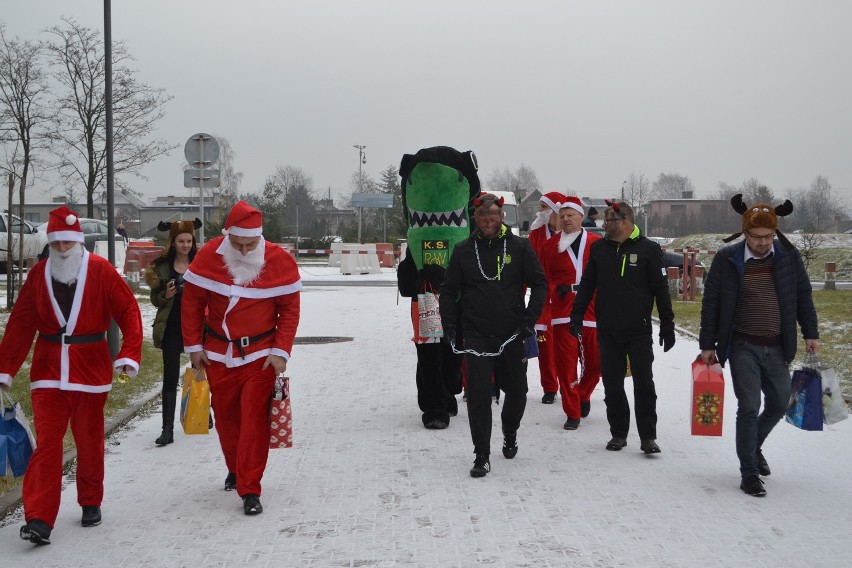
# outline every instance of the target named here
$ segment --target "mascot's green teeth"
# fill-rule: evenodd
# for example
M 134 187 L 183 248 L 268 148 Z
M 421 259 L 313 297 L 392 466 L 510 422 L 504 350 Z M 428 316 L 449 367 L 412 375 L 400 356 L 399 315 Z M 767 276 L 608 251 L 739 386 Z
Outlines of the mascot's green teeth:
M 412 228 L 435 227 L 445 226 L 450 227 L 467 227 L 468 225 L 465 213 L 465 208 L 463 207 L 452 211 L 442 212 L 422 212 L 409 209 L 410 217 L 410 224 Z

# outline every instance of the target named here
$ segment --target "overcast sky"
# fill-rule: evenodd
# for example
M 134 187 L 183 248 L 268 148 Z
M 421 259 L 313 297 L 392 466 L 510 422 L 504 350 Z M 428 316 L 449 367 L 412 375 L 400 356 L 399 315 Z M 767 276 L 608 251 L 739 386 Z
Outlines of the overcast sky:
M 183 145 L 191 135 L 202 131 L 228 137 L 236 154 L 235 167 L 245 174 L 241 192 L 257 192 L 279 164 L 298 166 L 312 176 L 317 193 L 349 194 L 351 174 L 359 169 L 357 144 L 367 145 L 365 171 L 375 177 L 390 164 L 397 168 L 403 154 L 438 144 L 476 152 L 483 183 L 496 168 L 516 168 L 523 163 L 534 169 L 545 189 L 599 197 L 615 196 L 631 171 L 655 178 L 662 172 L 688 175 L 700 197 L 716 192 L 720 181 L 736 185 L 753 176 L 780 195 L 792 188 L 808 187 L 817 175 L 826 176 L 840 196 L 852 200 L 852 63 L 852 1 L 611 1 L 601 2 L 466 0 L 395 1 L 121 0 L 111 2 L 113 39 L 125 39 L 143 81 L 174 96 L 157 133 L 180 148 L 145 169 L 148 180 L 130 179 L 132 187 L 148 196 L 182 193 Z M 69 15 L 88 27 L 103 28 L 103 2 L 96 0 L 5 0 L 0 15 L 10 37 L 45 39 L 43 30 Z

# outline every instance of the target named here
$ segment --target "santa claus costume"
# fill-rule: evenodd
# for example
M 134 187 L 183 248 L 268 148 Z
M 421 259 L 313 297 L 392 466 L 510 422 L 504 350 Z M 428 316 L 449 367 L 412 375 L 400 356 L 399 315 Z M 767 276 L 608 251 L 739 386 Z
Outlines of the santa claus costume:
M 51 247 L 50 256 L 30 269 L 8 323 L 0 348 L 0 386 L 8 386 L 24 362 L 38 331 L 30 372 L 34 424 L 37 435 L 37 446 L 26 471 L 23 486 L 23 504 L 27 524 L 21 530 L 21 538 L 40 544 L 47 544 L 58 513 L 61 498 L 63 441 L 69 422 L 77 450 L 76 480 L 79 504 L 83 509 L 83 526 L 93 526 L 101 523 L 100 506 L 103 498 L 104 460 L 104 406 L 111 388 L 114 368 L 124 370 L 130 377 L 137 374 L 141 357 L 142 327 L 140 311 L 133 293 L 109 261 L 89 253 L 82 245 L 84 239 L 76 213 L 63 206 L 50 212 L 47 234 Z M 105 335 L 112 319 L 117 323 L 123 336 L 121 348 L 113 362 Z
M 553 354 L 554 348 L 549 301 L 545 305 L 541 315 L 535 325 L 539 350 L 538 361 L 540 372 L 540 379 L 544 394 L 542 402 L 546 404 L 552 404 L 559 389 Z M 550 223 L 554 214 L 558 214 L 561 204 L 567 197 L 559 192 L 548 192 L 541 197 L 540 202 L 542 206 L 530 229 L 528 237 L 538 259 L 542 262 L 545 245 L 554 235 L 559 233 L 558 219 L 554 228 Z
M 280 247 L 262 239 L 262 214 L 241 200 L 231 210 L 225 222 L 225 236 L 211 239 L 196 255 L 184 277 L 185 281 L 182 303 L 182 325 L 186 352 L 191 354 L 203 351 L 209 361 L 206 371 L 210 386 L 218 436 L 229 474 L 225 489 L 235 488 L 244 501 L 247 515 L 260 513 L 261 479 L 267 463 L 270 433 L 270 405 L 276 373 L 268 357 L 277 356 L 289 360 L 299 320 L 301 283 L 296 261 Z M 252 251 L 236 250 L 231 236 L 253 239 L 257 246 Z M 249 508 L 249 496 L 258 503 Z
M 569 324 L 574 298 L 583 274 L 583 270 L 588 260 L 591 244 L 601 237 L 582 228 L 578 220 L 577 231 L 569 234 L 561 231 L 545 243 L 542 263 L 548 280 L 551 315 L 555 348 L 554 359 L 559 383 L 563 409 L 567 417 L 565 429 L 572 430 L 577 428 L 581 417 L 585 417 L 589 411 L 591 394 L 600 379 L 600 362 L 596 326 L 594 298 L 590 303 L 584 317 L 582 337 L 580 341 L 570 333 Z M 582 220 L 583 210 L 579 197 L 567 196 L 561 205 L 561 209 L 568 208 L 578 211 Z M 577 367 L 580 360 L 580 344 L 582 348 L 583 375 L 577 385 L 578 372 Z

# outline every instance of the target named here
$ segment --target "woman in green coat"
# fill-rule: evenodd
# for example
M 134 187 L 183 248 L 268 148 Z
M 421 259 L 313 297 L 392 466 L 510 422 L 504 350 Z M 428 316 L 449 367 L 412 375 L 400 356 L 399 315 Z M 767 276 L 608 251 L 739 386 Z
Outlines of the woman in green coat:
M 153 327 L 154 346 L 162 350 L 163 364 L 162 410 L 163 416 L 162 434 L 154 442 L 160 447 L 174 442 L 174 420 L 176 407 L 177 389 L 180 371 L 180 356 L 184 349 L 181 328 L 181 313 L 180 304 L 183 288 L 183 277 L 197 250 L 195 230 L 201 228 L 201 220 L 195 219 L 194 221 L 160 222 L 158 228 L 162 231 L 169 231 L 169 237 L 163 254 L 145 269 L 145 278 L 150 288 L 150 298 L 153 305 L 158 308 Z

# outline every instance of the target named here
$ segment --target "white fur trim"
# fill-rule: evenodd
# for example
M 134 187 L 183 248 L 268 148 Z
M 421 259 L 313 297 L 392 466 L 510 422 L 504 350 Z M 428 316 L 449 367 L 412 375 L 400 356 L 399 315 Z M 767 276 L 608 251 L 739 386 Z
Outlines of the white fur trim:
M 188 269 L 184 275 L 185 280 L 200 287 L 223 296 L 257 299 L 270 298 L 297 292 L 302 289 L 302 284 L 300 280 L 288 285 L 269 288 L 251 288 L 235 285 L 229 285 L 194 274 Z
M 571 208 L 577 211 L 582 214 L 584 214 L 584 210 L 583 210 L 582 206 L 579 205 L 575 203 L 568 201 L 570 202 L 561 203 L 560 205 L 560 209 L 565 208 Z
M 552 201 L 552 200 L 545 195 L 543 195 L 540 199 L 541 202 L 543 202 L 549 206 L 554 212 L 558 213 L 558 212 L 560 208 L 560 204 Z
M 262 235 L 262 227 L 254 228 L 244 228 L 237 226 L 232 226 L 227 229 L 228 233 L 226 234 L 241 237 L 253 237 Z
M 67 230 L 69 231 L 55 231 L 47 234 L 48 242 L 63 241 L 70 241 L 84 243 L 84 237 L 82 231 Z
M 123 358 L 115 361 L 114 368 L 117 369 L 120 367 L 127 366 L 131 367 L 131 370 L 127 374 L 128 376 L 133 377 L 137 375 L 139 370 L 139 363 L 128 358 Z

